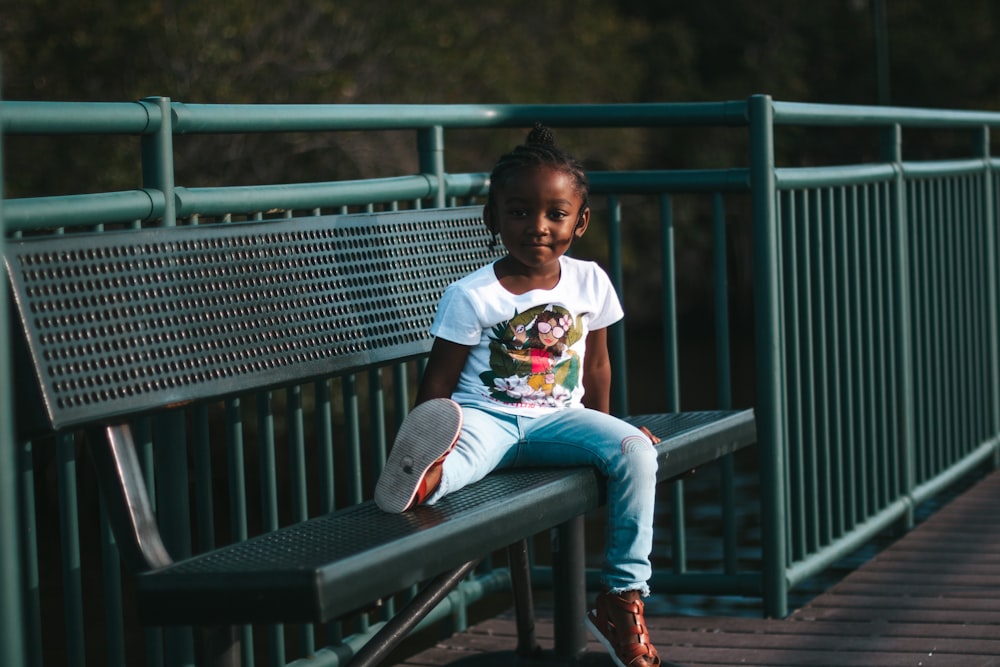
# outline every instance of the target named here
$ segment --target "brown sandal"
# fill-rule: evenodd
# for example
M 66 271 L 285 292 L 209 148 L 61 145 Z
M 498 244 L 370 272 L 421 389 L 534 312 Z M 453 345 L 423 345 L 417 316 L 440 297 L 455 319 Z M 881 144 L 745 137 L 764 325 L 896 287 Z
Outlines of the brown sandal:
M 638 591 L 629 591 L 621 595 L 605 592 L 598 595 L 595 604 L 595 608 L 587 614 L 586 623 L 591 632 L 605 647 L 619 667 L 656 667 L 661 664 L 656 649 L 652 646 L 644 618 L 644 604 Z

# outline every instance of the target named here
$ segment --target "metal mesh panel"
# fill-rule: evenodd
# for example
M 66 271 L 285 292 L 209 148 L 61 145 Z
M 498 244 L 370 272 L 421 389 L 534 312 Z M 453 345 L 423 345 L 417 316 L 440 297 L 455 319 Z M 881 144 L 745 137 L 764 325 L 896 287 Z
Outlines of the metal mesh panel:
M 429 350 L 429 329 L 439 295 L 450 281 L 488 262 L 499 253 L 488 248 L 479 208 L 314 217 L 261 222 L 52 237 L 9 243 L 5 257 L 51 425 L 60 428 L 169 405 L 353 370 L 391 360 L 416 356 Z

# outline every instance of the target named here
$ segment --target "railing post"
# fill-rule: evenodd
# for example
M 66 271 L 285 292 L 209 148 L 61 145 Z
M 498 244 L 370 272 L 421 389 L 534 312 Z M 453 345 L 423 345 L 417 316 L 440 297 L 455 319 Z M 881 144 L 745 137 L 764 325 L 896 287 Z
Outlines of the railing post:
M 998 327 L 998 300 L 997 282 L 1000 278 L 997 265 L 997 214 L 995 201 L 994 175 L 990 152 L 990 126 L 983 125 L 977 134 L 976 156 L 982 158 L 984 165 L 984 215 L 987 235 L 986 239 L 987 251 L 987 273 L 986 280 L 988 300 L 989 358 L 989 377 L 992 407 L 992 436 L 995 441 L 1000 435 L 1000 357 L 998 357 L 998 338 L 1000 334 Z M 1000 466 L 1000 445 L 993 455 L 993 466 Z
M 902 491 L 905 496 L 911 496 L 916 484 L 916 460 L 914 424 L 913 357 L 912 327 L 910 301 L 910 271 L 908 214 L 906 204 L 906 186 L 902 166 L 902 128 L 898 123 L 884 129 L 882 137 L 882 159 L 893 164 L 895 171 L 895 177 L 892 183 L 892 197 L 891 204 L 894 276 L 895 284 L 894 317 L 898 323 L 894 350 L 898 360 L 896 364 L 899 407 L 897 427 L 900 458 L 902 465 Z M 911 503 L 903 518 L 905 531 L 914 525 L 914 508 Z
M 438 208 L 446 206 L 447 192 L 444 173 L 444 149 L 443 126 L 437 125 L 432 127 L 419 130 L 418 136 L 419 169 L 422 174 L 434 176 L 436 184 L 434 192 L 434 206 Z
M 161 191 L 165 199 L 162 225 L 173 227 L 176 223 L 176 202 L 174 194 L 174 179 L 172 115 L 170 97 L 149 97 L 140 102 L 147 110 L 150 116 L 149 126 L 154 130 L 151 134 L 144 134 L 141 141 L 142 155 L 143 187 Z
M 159 416 L 154 420 L 155 483 L 149 488 L 160 490 L 161 497 L 173 499 L 170 503 L 156 502 L 157 519 L 168 550 L 174 558 L 183 558 L 191 555 L 190 515 L 187 491 L 189 481 L 184 416 L 179 413 Z M 173 136 L 171 103 L 168 97 L 149 97 L 140 102 L 149 112 L 151 133 L 143 135 L 141 140 L 143 179 L 143 188 L 162 192 L 164 199 L 162 226 L 175 226 L 177 217 L 174 187 Z M 164 631 L 168 665 L 190 664 L 193 660 L 194 644 L 190 630 L 170 628 Z
M 757 398 L 756 417 L 760 457 L 764 612 L 766 616 L 780 618 L 787 615 L 787 583 L 786 468 L 784 413 L 784 380 L 779 283 L 779 253 L 776 219 L 776 190 L 773 139 L 773 110 L 771 98 L 765 95 L 755 95 L 748 100 L 748 114 L 750 137 L 750 172 L 753 226 L 752 238 L 754 271 L 755 342 L 757 369 Z
M 4 326 L 0 328 L 0 398 L 0 546 L 0 613 L 0 635 L 4 638 L 0 645 L 0 665 L 25 665 L 22 599 L 23 592 L 20 556 L 21 550 L 17 475 L 18 459 L 13 427 L 13 389 L 10 358 L 9 327 Z M 6 228 L 3 221 L 3 180 L 2 101 L 0 101 L 0 250 L 2 252 L 6 237 Z M 8 322 L 8 300 L 7 273 L 0 269 L 0 322 Z

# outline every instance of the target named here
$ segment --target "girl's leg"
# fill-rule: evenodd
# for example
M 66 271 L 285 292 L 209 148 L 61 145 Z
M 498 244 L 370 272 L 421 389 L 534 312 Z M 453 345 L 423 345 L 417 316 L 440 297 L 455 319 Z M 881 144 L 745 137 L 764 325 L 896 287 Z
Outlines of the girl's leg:
M 655 450 L 649 438 L 638 429 L 615 417 L 589 409 L 567 409 L 549 416 L 525 420 L 523 439 L 515 451 L 513 465 L 528 466 L 592 464 L 608 477 L 605 543 L 605 562 L 602 572 L 603 583 L 611 592 L 638 591 L 643 595 L 649 594 L 648 581 L 651 575 L 649 556 L 652 549 L 652 529 L 654 513 L 657 462 Z
M 498 413 L 462 406 L 463 420 L 462 429 L 454 448 L 443 461 L 440 483 L 426 500 L 426 504 L 431 505 L 450 493 L 481 479 L 502 464 L 505 457 L 512 457 L 514 453 L 512 447 L 520 438 L 516 418 L 503 413 Z

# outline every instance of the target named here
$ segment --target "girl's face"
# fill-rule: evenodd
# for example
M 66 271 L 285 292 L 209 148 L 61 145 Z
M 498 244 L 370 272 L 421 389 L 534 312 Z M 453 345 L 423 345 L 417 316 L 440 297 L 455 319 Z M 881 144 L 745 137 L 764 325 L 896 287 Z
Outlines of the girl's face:
M 589 222 L 590 209 L 582 207 L 582 197 L 576 188 L 574 179 L 564 171 L 548 166 L 540 166 L 523 169 L 510 175 L 494 195 L 494 204 L 485 211 L 487 225 L 491 230 L 499 234 L 508 252 L 507 260 L 515 265 L 523 275 L 552 268 L 570 247 L 574 239 L 582 236 Z

